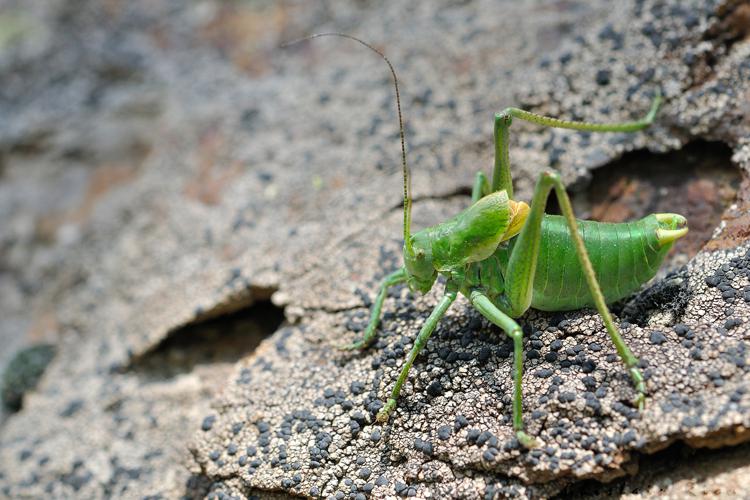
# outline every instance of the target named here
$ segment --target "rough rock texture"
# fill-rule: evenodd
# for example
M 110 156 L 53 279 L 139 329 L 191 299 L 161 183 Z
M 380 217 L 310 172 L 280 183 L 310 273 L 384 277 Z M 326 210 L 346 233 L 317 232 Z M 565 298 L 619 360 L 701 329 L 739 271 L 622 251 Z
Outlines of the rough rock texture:
M 748 440 L 750 397 L 746 340 L 750 327 L 750 241 L 747 174 L 750 167 L 750 25 L 747 5 L 741 1 L 525 2 L 431 2 L 406 8 L 394 2 L 273 4 L 224 2 L 7 0 L 0 16 L 0 113 L 14 119 L 0 121 L 0 269 L 2 365 L 20 345 L 55 340 L 59 350 L 35 392 L 26 393 L 21 411 L 8 417 L 0 434 L 0 493 L 10 497 L 202 496 L 212 494 L 345 497 L 390 496 L 449 497 L 549 496 L 582 479 L 609 480 L 634 471 L 639 457 L 681 440 L 693 447 L 720 447 Z M 633 390 L 597 316 L 588 311 L 549 315 L 531 312 L 521 320 L 526 330 L 524 394 L 528 429 L 545 443 L 533 452 L 519 449 L 510 427 L 510 343 L 461 300 L 453 306 L 417 362 L 388 426 L 372 422 L 440 288 L 420 298 L 399 287 L 388 297 L 378 345 L 362 353 L 341 353 L 333 347 L 362 333 L 377 280 L 400 264 L 400 171 L 392 88 L 382 61 L 345 41 L 321 40 L 279 52 L 278 42 L 319 30 L 352 32 L 386 50 L 401 78 L 415 196 L 415 227 L 443 220 L 464 206 L 475 171 L 491 164 L 491 114 L 509 104 L 552 115 L 608 121 L 641 116 L 658 87 L 667 100 L 656 124 L 643 134 L 592 135 L 513 124 L 511 144 L 517 197 L 527 199 L 541 167 L 557 167 L 573 191 L 583 191 L 594 169 L 632 150 L 670 151 L 701 141 L 724 142 L 745 182 L 710 240 L 699 252 L 675 256 L 671 272 L 618 308 L 626 340 L 642 360 L 648 380 L 648 408 L 641 416 L 629 406 Z M 278 329 L 268 298 L 285 309 L 287 323 Z
M 568 498 L 619 498 L 634 499 L 641 498 L 678 499 L 699 497 L 720 498 L 745 498 L 750 487 L 750 476 L 748 472 L 748 462 L 750 462 L 750 445 L 746 444 L 734 447 L 723 448 L 716 450 L 696 449 L 685 446 L 675 446 L 666 452 L 651 456 L 642 457 L 638 476 L 624 480 L 617 480 L 605 485 L 595 481 L 579 483 L 566 490 L 561 496 Z

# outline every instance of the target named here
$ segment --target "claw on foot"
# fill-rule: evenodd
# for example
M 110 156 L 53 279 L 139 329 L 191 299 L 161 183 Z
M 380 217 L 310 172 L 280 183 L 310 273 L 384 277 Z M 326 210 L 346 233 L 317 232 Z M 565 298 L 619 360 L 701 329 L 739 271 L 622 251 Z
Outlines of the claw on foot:
M 642 412 L 645 408 L 645 400 L 646 392 L 644 379 L 639 369 L 635 366 L 632 366 L 629 371 L 638 393 L 634 401 L 634 405 Z
M 525 448 L 530 449 L 537 448 L 541 446 L 541 442 L 535 438 L 530 436 L 523 431 L 517 431 L 516 436 L 520 444 Z
M 365 343 L 363 339 L 359 341 L 356 341 L 350 344 L 340 344 L 336 346 L 337 349 L 347 351 L 357 350 L 361 350 L 367 347 L 369 343 Z
M 390 399 L 387 403 L 378 413 L 375 420 L 379 423 L 385 423 L 388 421 L 390 413 L 392 412 L 396 404 L 395 400 Z
M 643 412 L 645 409 L 645 395 L 641 393 L 637 395 L 634 401 L 634 405 L 638 408 L 639 412 Z

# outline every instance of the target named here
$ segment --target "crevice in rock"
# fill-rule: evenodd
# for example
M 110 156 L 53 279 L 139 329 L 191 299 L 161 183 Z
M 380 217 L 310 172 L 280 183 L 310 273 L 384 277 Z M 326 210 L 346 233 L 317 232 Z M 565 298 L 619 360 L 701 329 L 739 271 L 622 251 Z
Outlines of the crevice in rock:
M 554 498 L 559 499 L 572 499 L 585 498 L 590 499 L 618 497 L 625 494 L 649 493 L 651 495 L 666 494 L 665 490 L 679 481 L 687 483 L 701 483 L 713 477 L 750 466 L 750 443 L 714 449 L 696 448 L 679 441 L 656 453 L 649 455 L 637 455 L 634 465 L 636 473 L 630 476 L 620 478 L 608 483 L 603 483 L 593 478 L 571 484 Z
M 669 212 L 681 214 L 687 218 L 690 232 L 676 243 L 666 261 L 671 272 L 663 279 L 654 283 L 627 302 L 613 305 L 613 311 L 629 322 L 646 327 L 654 313 L 670 310 L 671 318 L 660 318 L 660 322 L 670 326 L 680 321 L 690 296 L 687 286 L 687 271 L 682 265 L 709 242 L 727 209 L 737 198 L 741 177 L 740 171 L 731 161 L 732 150 L 725 143 L 696 140 L 676 151 L 658 154 L 643 150 L 627 153 L 619 159 L 592 171 L 592 178 L 586 190 L 570 194 L 577 218 L 609 222 L 634 221 L 652 213 Z M 547 213 L 560 214 L 559 206 L 555 197 L 551 196 L 548 201 Z
M 172 377 L 182 373 L 192 372 L 196 365 L 223 363 L 232 364 L 253 352 L 261 342 L 275 332 L 284 321 L 284 310 L 271 302 L 270 293 L 265 297 L 254 294 L 255 299 L 250 305 L 237 309 L 230 309 L 226 312 L 211 314 L 173 330 L 157 345 L 131 362 L 128 369 L 145 375 L 159 378 Z
M 459 186 L 454 189 L 446 192 L 424 195 L 412 196 L 412 203 L 414 204 L 425 201 L 434 200 L 450 200 L 454 198 L 458 198 L 465 199 L 466 196 L 471 196 L 472 190 L 472 186 Z M 403 201 L 402 201 L 390 209 L 393 210 L 403 211 Z
M 675 151 L 664 153 L 653 153 L 646 150 L 639 150 L 625 154 L 619 159 L 592 171 L 592 178 L 585 192 L 572 193 L 572 202 L 578 218 L 610 222 L 634 221 L 652 213 L 677 213 L 687 217 L 690 232 L 676 243 L 672 252 L 672 258 L 681 254 L 690 259 L 709 241 L 723 214 L 736 198 L 741 178 L 740 170 L 731 162 L 732 150 L 725 143 L 696 140 Z
M 178 327 L 182 328 L 201 323 L 210 320 L 227 316 L 249 308 L 254 305 L 261 302 L 270 302 L 273 294 L 278 290 L 278 286 L 262 286 L 252 285 L 242 277 L 240 271 L 235 271 L 226 283 L 227 288 L 239 284 L 237 289 L 231 293 L 227 294 L 223 300 L 213 303 L 210 308 L 204 308 L 200 307 L 195 310 L 195 319 Z
M 716 68 L 724 57 L 730 53 L 734 45 L 750 36 L 750 7 L 745 0 L 730 0 L 723 2 L 716 10 L 714 23 L 703 33 L 702 42 L 711 44 L 711 50 L 696 50 L 688 53 L 684 58 L 685 62 L 690 68 L 692 79 L 692 88 L 698 87 L 715 78 L 716 74 Z
M 732 48 L 734 44 L 750 36 L 750 5 L 744 0 L 730 0 L 721 5 L 717 10 L 718 22 L 707 31 L 704 37 L 706 41 L 715 40 L 722 44 L 727 53 Z

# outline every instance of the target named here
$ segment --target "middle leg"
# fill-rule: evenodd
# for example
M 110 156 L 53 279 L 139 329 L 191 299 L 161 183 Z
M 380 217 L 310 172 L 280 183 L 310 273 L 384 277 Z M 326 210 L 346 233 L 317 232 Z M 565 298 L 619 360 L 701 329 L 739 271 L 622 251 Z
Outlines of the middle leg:
M 539 445 L 538 441 L 524 432 L 522 408 L 522 381 L 523 369 L 522 330 L 518 324 L 511 318 L 498 309 L 484 293 L 474 289 L 470 296 L 471 303 L 478 311 L 490 321 L 502 329 L 514 341 L 514 367 L 513 371 L 514 383 L 513 412 L 513 427 L 516 432 L 516 437 L 525 448 L 533 448 Z
M 387 421 L 395 406 L 402 387 L 406 380 L 410 369 L 419 353 L 426 344 L 436 327 L 439 321 L 456 298 L 457 293 L 454 287 L 448 283 L 446 293 L 427 319 L 415 341 L 406 361 L 403 366 L 397 381 L 385 406 L 377 413 L 376 420 L 382 424 Z

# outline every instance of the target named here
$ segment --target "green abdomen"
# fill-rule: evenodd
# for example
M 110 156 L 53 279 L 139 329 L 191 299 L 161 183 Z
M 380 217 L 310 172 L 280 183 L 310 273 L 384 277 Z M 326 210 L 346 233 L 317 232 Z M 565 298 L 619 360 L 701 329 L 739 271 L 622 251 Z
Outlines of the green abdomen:
M 607 303 L 614 302 L 631 294 L 655 275 L 669 247 L 660 248 L 655 237 L 653 224 L 647 218 L 635 222 L 625 223 L 604 223 L 592 221 L 578 221 L 579 229 Z M 594 306 L 569 230 L 562 216 L 545 215 L 542 224 L 542 237 L 533 288 L 532 307 L 540 310 L 551 311 L 570 310 Z

